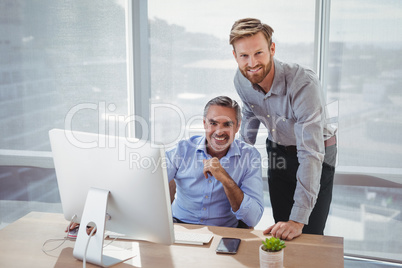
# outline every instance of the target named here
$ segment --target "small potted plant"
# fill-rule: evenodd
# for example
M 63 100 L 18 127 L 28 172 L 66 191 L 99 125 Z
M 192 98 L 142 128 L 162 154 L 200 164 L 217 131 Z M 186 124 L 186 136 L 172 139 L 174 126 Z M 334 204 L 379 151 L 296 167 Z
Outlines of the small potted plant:
M 283 268 L 283 263 L 284 249 L 286 246 L 284 241 L 278 238 L 272 237 L 270 238 L 266 238 L 266 239 L 262 241 L 262 246 L 261 244 L 259 252 L 260 262 L 260 267 L 263 268 Z

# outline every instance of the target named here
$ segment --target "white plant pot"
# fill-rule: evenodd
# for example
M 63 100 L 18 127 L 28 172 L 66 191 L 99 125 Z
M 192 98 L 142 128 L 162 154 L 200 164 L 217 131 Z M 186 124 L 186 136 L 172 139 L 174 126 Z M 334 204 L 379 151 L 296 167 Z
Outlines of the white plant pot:
M 283 263 L 284 249 L 281 250 L 276 252 L 272 252 L 264 251 L 262 248 L 262 244 L 259 249 L 260 267 L 261 268 L 283 268 Z

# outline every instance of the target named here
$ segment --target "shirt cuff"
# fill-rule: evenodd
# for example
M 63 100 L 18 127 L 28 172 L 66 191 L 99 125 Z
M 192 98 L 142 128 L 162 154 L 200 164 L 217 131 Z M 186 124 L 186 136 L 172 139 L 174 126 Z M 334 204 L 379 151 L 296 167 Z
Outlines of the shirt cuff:
M 292 208 L 289 220 L 302 223 L 306 225 L 308 225 L 308 221 L 311 213 L 312 211 L 311 209 L 307 209 L 299 207 L 293 206 L 293 208 Z
M 262 213 L 259 213 L 258 209 L 252 207 L 252 201 L 251 197 L 245 194 L 244 193 L 244 197 L 239 209 L 235 212 L 231 209 L 232 213 L 235 215 L 238 220 L 241 220 L 250 227 L 254 227 L 259 221 L 262 216 Z

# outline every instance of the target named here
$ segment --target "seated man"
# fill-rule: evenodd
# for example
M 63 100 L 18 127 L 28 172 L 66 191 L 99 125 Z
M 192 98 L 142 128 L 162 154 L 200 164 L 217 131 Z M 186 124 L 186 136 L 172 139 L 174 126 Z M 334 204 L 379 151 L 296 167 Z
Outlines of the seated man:
M 239 140 L 234 139 L 240 127 L 241 115 L 240 107 L 237 102 L 225 96 L 213 98 L 204 108 L 204 120 L 205 136 L 194 136 L 187 140 L 180 141 L 176 147 L 166 152 L 169 183 L 174 179 L 176 184 L 176 196 L 172 205 L 173 215 L 175 222 L 232 227 L 238 227 L 239 223 L 244 223 L 250 227 L 254 227 L 259 221 L 263 213 L 263 191 L 260 153 L 255 148 Z

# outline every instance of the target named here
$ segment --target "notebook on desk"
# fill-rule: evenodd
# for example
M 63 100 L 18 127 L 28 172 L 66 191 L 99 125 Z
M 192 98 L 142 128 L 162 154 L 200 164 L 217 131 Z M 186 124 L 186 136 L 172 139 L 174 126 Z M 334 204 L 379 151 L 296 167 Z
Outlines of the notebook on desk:
M 201 245 L 206 244 L 210 242 L 213 236 L 212 234 L 204 233 L 185 232 L 175 231 L 175 244 L 186 244 Z
M 179 231 L 175 231 L 175 244 L 184 244 L 197 245 L 201 245 L 209 243 L 213 237 L 213 234 L 209 233 L 184 232 Z M 106 231 L 105 234 L 108 237 L 112 239 L 120 239 L 131 240 L 133 239 L 128 236 L 123 235 L 125 234 L 113 233 L 115 232 Z

